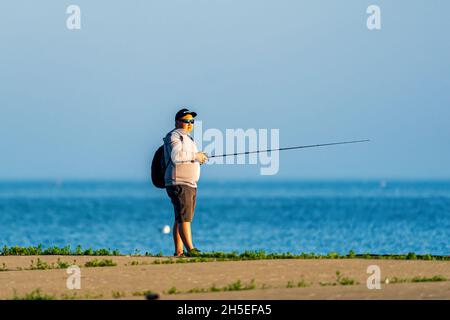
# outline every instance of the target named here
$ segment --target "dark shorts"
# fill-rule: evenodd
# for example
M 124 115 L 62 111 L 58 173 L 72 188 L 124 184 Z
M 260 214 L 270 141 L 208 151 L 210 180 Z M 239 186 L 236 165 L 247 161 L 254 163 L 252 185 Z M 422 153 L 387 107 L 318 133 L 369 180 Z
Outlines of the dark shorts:
M 174 207 L 175 221 L 179 223 L 182 222 L 191 222 L 193 218 L 196 202 L 196 195 L 197 189 L 189 186 L 183 185 L 176 185 L 172 186 L 166 186 L 166 190 L 168 195 L 169 196 Z

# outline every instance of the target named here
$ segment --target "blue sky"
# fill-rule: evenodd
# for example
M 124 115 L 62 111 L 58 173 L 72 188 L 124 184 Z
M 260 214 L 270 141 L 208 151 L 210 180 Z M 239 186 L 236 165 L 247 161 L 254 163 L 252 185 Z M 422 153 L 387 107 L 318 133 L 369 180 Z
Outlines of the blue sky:
M 151 156 L 173 124 L 173 116 L 180 105 L 188 105 L 198 112 L 205 128 L 280 128 L 280 146 L 369 138 L 372 143 L 280 153 L 280 172 L 272 178 L 331 179 L 450 178 L 450 44 L 448 40 L 450 3 L 443 1 L 323 1 L 233 1 L 218 0 L 140 1 L 24 1 L 18 0 L 0 4 L 0 179 L 147 179 Z M 212 165 L 203 167 L 202 178 L 214 180 L 245 178 L 262 179 L 256 165 Z M 366 7 L 375 3 L 381 7 L 382 28 L 379 32 L 366 29 Z M 66 9 L 71 3 L 81 6 L 81 30 L 67 30 L 66 25 Z

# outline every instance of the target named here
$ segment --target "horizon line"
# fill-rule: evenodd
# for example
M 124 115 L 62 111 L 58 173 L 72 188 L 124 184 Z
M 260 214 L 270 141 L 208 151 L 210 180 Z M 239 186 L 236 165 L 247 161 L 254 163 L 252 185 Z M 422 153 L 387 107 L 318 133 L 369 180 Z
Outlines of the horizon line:
M 450 181 L 450 177 L 371 177 L 303 177 L 295 177 L 263 178 L 244 177 L 246 178 L 207 179 L 203 179 L 198 182 L 200 184 L 204 182 L 207 183 L 216 183 L 239 182 L 245 181 L 252 182 L 309 182 L 332 181 L 360 181 L 373 182 L 418 181 Z M 76 178 L 73 177 L 69 178 L 0 178 L 0 183 L 19 182 L 46 182 L 50 183 L 79 182 L 121 182 L 144 183 L 152 184 L 150 178 L 146 179 L 130 178 L 99 178 L 101 177 L 93 178 L 84 177 Z

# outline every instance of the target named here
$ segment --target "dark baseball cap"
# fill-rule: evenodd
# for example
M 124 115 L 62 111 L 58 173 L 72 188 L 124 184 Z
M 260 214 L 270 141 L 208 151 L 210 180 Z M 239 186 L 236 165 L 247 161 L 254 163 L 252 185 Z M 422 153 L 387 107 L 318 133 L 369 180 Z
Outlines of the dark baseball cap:
M 189 114 L 193 116 L 191 117 L 196 117 L 198 113 L 187 110 L 189 109 L 183 108 L 177 112 L 175 116 L 175 120 L 178 120 L 185 116 Z

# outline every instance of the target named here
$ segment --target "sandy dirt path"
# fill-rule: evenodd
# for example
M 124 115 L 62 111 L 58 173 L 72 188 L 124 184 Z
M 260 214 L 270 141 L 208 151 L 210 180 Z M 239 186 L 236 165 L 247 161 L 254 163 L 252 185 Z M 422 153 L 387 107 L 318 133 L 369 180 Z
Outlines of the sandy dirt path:
M 209 262 L 166 264 L 152 264 L 156 260 L 168 260 L 164 258 L 123 256 L 115 257 L 69 256 L 0 256 L 0 267 L 8 271 L 0 271 L 0 299 L 12 299 L 15 294 L 20 297 L 40 287 L 42 293 L 52 295 L 59 299 L 70 297 L 89 299 L 144 299 L 139 293 L 150 290 L 159 294 L 161 299 L 450 299 L 450 281 L 428 282 L 385 283 L 386 277 L 392 281 L 394 277 L 410 280 L 416 277 L 431 277 L 439 275 L 450 280 L 450 261 L 370 260 L 366 259 L 304 260 L 300 259 Z M 66 286 L 68 275 L 65 269 L 29 270 L 32 259 L 35 266 L 38 258 L 50 265 L 59 259 L 65 262 L 81 265 L 81 290 L 68 290 Z M 192 293 L 186 293 L 194 288 L 207 290 L 213 286 L 220 288 L 239 281 L 245 286 L 254 281 L 255 288 L 250 290 Z M 369 290 L 366 285 L 368 275 L 367 268 L 370 264 L 380 266 L 382 283 L 382 290 Z M 118 265 L 111 267 L 84 267 L 85 262 L 96 259 L 111 259 Z M 356 283 L 351 285 L 332 284 L 337 282 L 337 270 L 344 277 L 351 279 Z M 167 293 L 173 286 L 180 293 L 172 294 Z M 307 287 L 296 287 L 301 280 Z M 293 287 L 287 288 L 289 282 Z

